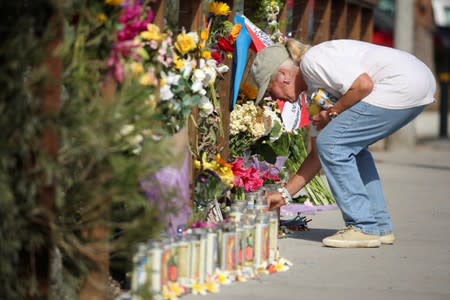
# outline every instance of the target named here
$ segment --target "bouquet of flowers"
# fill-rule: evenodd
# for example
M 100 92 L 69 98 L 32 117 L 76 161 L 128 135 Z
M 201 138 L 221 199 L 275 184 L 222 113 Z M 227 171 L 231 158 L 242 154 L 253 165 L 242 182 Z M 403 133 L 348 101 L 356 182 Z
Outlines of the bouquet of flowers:
M 243 104 L 237 104 L 235 108 L 230 115 L 230 152 L 233 157 L 235 157 L 247 150 L 259 140 L 263 138 L 270 142 L 274 142 L 281 136 L 284 131 L 284 128 L 280 119 L 276 113 L 268 106 L 263 107 L 257 106 L 251 100 Z
M 210 26 L 204 24 L 204 28 L 199 32 L 187 32 L 183 29 L 179 34 L 175 35 L 169 30 L 163 31 L 157 26 L 151 23 L 153 16 L 151 12 L 142 6 L 139 1 L 129 1 L 124 7 L 119 20 L 121 28 L 117 34 L 117 39 L 112 51 L 108 62 L 111 68 L 112 74 L 118 83 L 122 83 L 128 79 L 140 83 L 140 91 L 148 96 L 147 103 L 150 107 L 158 112 L 160 120 L 168 134 L 174 134 L 182 128 L 191 112 L 192 107 L 199 105 L 200 113 L 205 116 L 213 112 L 213 106 L 207 95 L 209 88 L 214 84 L 218 74 L 228 71 L 228 67 L 221 65 L 219 60 L 213 58 L 212 50 L 207 47 Z

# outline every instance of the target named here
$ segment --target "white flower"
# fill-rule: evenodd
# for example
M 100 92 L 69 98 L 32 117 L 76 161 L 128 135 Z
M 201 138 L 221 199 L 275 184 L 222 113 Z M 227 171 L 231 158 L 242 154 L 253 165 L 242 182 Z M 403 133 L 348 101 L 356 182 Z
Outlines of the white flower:
M 192 79 L 194 81 L 200 81 L 200 82 L 204 80 L 206 76 L 205 72 L 201 69 L 195 69 L 193 74 Z
M 201 81 L 194 81 L 192 85 L 191 86 L 191 90 L 195 93 L 197 93 L 201 95 L 206 95 L 206 91 L 203 87 L 203 85 Z
M 218 67 L 217 70 L 218 72 L 222 74 L 227 72 L 229 71 L 229 67 L 226 65 L 222 65 Z
M 140 146 L 136 147 L 136 148 L 132 150 L 132 153 L 136 155 L 140 154 L 142 150 L 142 146 Z
M 215 68 L 217 65 L 217 61 L 214 59 L 207 59 L 206 61 L 206 65 L 210 67 Z
M 166 101 L 173 98 L 174 95 L 170 89 L 170 85 L 166 84 L 164 84 L 164 85 L 160 87 L 160 98 L 162 101 Z
M 120 133 L 123 136 L 125 136 L 131 133 L 134 129 L 134 125 L 130 124 L 126 125 L 125 125 L 121 128 Z
M 205 87 L 209 85 L 214 83 L 216 79 L 216 72 L 214 68 L 207 66 L 206 65 L 203 69 L 204 73 L 205 73 L 205 77 L 203 81 L 203 84 Z
M 199 36 L 197 32 L 190 32 L 186 34 L 191 37 L 194 40 L 195 44 L 198 44 L 199 40 Z
M 181 69 L 183 78 L 187 79 L 189 78 L 191 74 L 193 69 L 193 65 L 192 65 L 191 61 L 187 60 L 183 60 L 183 67 Z
M 140 134 L 138 134 L 136 135 L 130 139 L 130 143 L 134 145 L 139 145 L 143 140 L 144 139 L 142 135 Z
M 210 115 L 214 110 L 214 107 L 208 97 L 204 96 L 202 96 L 200 100 L 198 105 L 199 107 L 199 113 L 201 117 L 206 117 Z
M 161 75 L 163 80 L 165 84 L 170 85 L 177 85 L 179 81 L 180 77 L 180 75 L 174 73 L 169 71 L 168 75 L 163 72 L 161 72 Z

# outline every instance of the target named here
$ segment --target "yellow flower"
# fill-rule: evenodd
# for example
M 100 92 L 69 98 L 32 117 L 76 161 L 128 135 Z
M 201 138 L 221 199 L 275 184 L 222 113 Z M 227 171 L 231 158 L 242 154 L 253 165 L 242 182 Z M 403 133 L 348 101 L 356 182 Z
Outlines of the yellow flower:
M 133 62 L 130 67 L 131 70 L 134 75 L 138 75 L 142 73 L 143 73 L 144 69 L 141 63 L 135 62 Z
M 204 30 L 201 30 L 200 34 L 200 38 L 202 41 L 206 41 L 208 39 L 209 33 L 207 29 L 202 29 Z
M 172 292 L 178 297 L 184 294 L 184 289 L 179 283 L 175 282 L 169 282 L 168 285 L 168 289 Z
M 165 300 L 177 300 L 178 298 L 178 297 L 175 292 L 171 290 L 165 285 L 162 288 L 162 298 Z
M 231 279 L 230 281 L 228 272 L 224 271 L 223 272 L 219 271 L 218 271 L 216 275 L 216 279 L 219 284 L 223 285 L 227 285 L 231 284 Z
M 211 27 L 212 23 L 212 19 L 210 19 L 207 25 L 206 18 L 204 15 L 203 22 L 203 27 L 201 31 L 200 32 L 200 39 L 199 48 L 201 49 L 205 48 L 207 40 L 208 40 Z
M 233 26 L 230 31 L 229 38 L 232 42 L 234 42 L 239 34 L 242 27 L 242 25 L 238 23 Z
M 220 15 L 227 16 L 231 11 L 229 6 L 228 5 L 228 4 L 222 2 L 218 2 L 214 1 L 214 2 L 209 3 L 208 7 L 208 11 L 213 14 L 216 15 Z
M 218 293 L 219 291 L 219 285 L 212 279 L 208 279 L 205 284 L 206 286 L 206 290 L 210 293 Z
M 182 60 L 176 53 L 173 53 L 173 58 L 174 64 L 176 69 L 179 70 L 183 68 L 184 64 Z
M 197 45 L 196 44 L 193 38 L 189 35 L 185 33 L 181 33 L 177 35 L 175 45 L 176 49 L 183 55 L 195 49 Z
M 240 92 L 248 99 L 252 99 L 250 100 L 256 99 L 258 92 L 257 88 L 250 84 L 243 82 L 240 87 Z
M 206 295 L 206 285 L 204 284 L 199 283 L 196 281 L 195 281 L 192 286 L 192 294 L 195 295 Z
M 211 52 L 207 50 L 203 50 L 201 53 L 201 57 L 205 58 L 206 59 L 210 59 L 211 57 Z
M 156 79 L 148 73 L 146 73 L 140 77 L 139 82 L 141 85 L 148 86 L 155 86 L 156 84 Z
M 147 31 L 142 32 L 140 35 L 144 40 L 148 40 L 161 41 L 164 37 L 162 33 L 161 35 L 160 29 L 157 25 L 153 24 L 148 24 L 147 27 Z
M 275 268 L 276 272 L 283 272 L 288 270 L 289 268 L 285 265 L 279 262 L 278 262 L 276 263 L 275 264 Z
M 99 23 L 103 23 L 107 20 L 107 16 L 102 12 L 101 12 L 96 15 L 96 19 Z
M 123 2 L 123 0 L 105 0 L 105 3 L 113 6 L 118 6 L 122 4 Z
M 151 94 L 147 100 L 145 101 L 145 105 L 146 104 L 152 109 L 156 109 L 157 105 L 157 100 L 154 94 Z

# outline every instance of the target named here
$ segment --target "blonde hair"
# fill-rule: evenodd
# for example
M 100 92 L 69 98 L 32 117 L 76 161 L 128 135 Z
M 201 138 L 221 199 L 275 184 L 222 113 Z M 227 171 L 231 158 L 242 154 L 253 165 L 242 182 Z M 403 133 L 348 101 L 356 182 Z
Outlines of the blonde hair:
M 286 48 L 292 60 L 298 65 L 303 57 L 304 55 L 310 47 L 310 45 L 306 44 L 304 44 L 301 42 L 295 39 L 290 38 L 286 40 L 285 45 Z

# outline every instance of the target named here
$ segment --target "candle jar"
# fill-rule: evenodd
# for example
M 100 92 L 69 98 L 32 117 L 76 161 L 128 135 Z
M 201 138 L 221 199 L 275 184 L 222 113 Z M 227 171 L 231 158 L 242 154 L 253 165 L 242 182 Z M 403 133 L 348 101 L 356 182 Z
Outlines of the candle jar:
M 151 293 L 156 294 L 160 294 L 162 286 L 161 285 L 161 272 L 162 268 L 161 264 L 162 260 L 162 253 L 163 251 L 161 242 L 155 240 L 149 242 L 146 250 L 147 262 L 145 268 L 147 275 L 147 283 L 149 287 Z
M 206 258 L 206 232 L 205 230 L 200 228 L 196 228 L 193 232 L 199 242 L 198 250 L 197 251 L 196 256 L 198 259 L 196 267 L 196 278 L 199 284 L 200 283 L 204 283 L 205 280 L 206 268 L 205 262 Z
M 171 282 L 177 282 L 178 280 L 178 241 L 176 238 L 172 237 L 170 239 L 170 243 L 171 253 L 169 261 L 168 260 L 167 271 L 168 281 Z
M 151 268 L 148 273 L 146 267 L 148 265 L 147 248 L 145 244 L 139 244 L 137 252 L 134 255 L 132 260 L 133 262 L 133 268 L 131 282 L 131 289 L 133 293 L 137 293 L 140 288 L 150 280 L 146 279 L 151 275 Z
M 236 223 L 240 222 L 243 213 L 243 209 L 241 209 L 241 207 L 234 205 L 232 205 L 230 209 L 229 217 L 231 222 Z
M 249 209 L 253 209 L 255 204 L 255 201 L 257 197 L 257 192 L 249 192 L 245 194 L 246 207 Z
M 243 255 L 243 266 L 246 267 L 253 267 L 254 251 L 254 242 L 255 228 L 254 219 L 245 219 L 243 225 L 243 244 L 244 248 Z
M 263 186 L 264 191 L 267 192 L 277 192 L 277 191 L 280 186 L 281 185 L 274 183 L 270 183 L 272 184 L 267 184 Z
M 237 260 L 237 236 L 235 227 L 230 223 L 224 227 L 222 234 L 221 246 L 220 265 L 220 269 L 226 271 L 232 271 L 236 270 Z
M 244 259 L 245 245 L 244 246 L 245 240 L 244 231 L 242 222 L 237 222 L 236 224 L 235 222 L 236 229 L 237 249 L 237 258 L 236 267 L 237 269 L 241 269 L 243 267 L 244 263 Z
M 257 197 L 255 200 L 255 209 L 257 213 L 260 212 L 266 212 L 268 209 L 268 207 L 266 199 L 263 197 Z
M 279 226 L 278 217 L 278 213 L 274 211 L 270 211 L 268 214 L 269 218 L 269 255 L 268 259 L 269 263 L 273 262 L 277 257 L 278 247 L 278 230 Z
M 187 287 L 190 283 L 190 269 L 191 261 L 190 263 L 191 258 L 190 253 L 190 236 L 180 236 L 177 242 L 177 247 L 178 269 L 178 277 L 177 279 L 180 284 Z
M 240 211 L 242 212 L 246 207 L 247 206 L 247 202 L 244 200 L 238 200 L 240 201 L 235 201 L 232 205 L 232 206 L 236 206 L 239 210 Z
M 216 230 L 212 228 L 208 228 L 206 236 L 206 258 L 205 267 L 206 277 L 211 276 L 214 274 L 217 267 L 218 251 L 218 241 L 217 234 Z
M 217 265 L 220 269 L 221 268 L 222 254 L 222 242 L 223 238 L 222 238 L 224 230 L 224 224 L 226 223 L 218 223 L 216 227 L 217 239 L 217 255 L 218 253 L 217 260 Z
M 269 232 L 267 214 L 263 213 L 259 213 L 256 218 L 255 227 L 255 234 L 254 257 L 254 261 L 253 261 L 255 268 L 259 268 L 267 266 L 268 253 L 269 249 Z
M 191 244 L 190 251 L 191 262 L 190 265 L 190 280 L 197 281 L 199 278 L 200 269 L 199 267 L 200 251 L 200 247 L 201 243 L 200 238 L 198 235 L 191 232 L 190 237 L 191 235 L 190 244 Z
M 169 264 L 172 253 L 171 248 L 171 242 L 169 238 L 163 238 L 161 241 L 162 252 L 161 259 L 161 273 L 160 271 L 161 277 L 161 286 L 163 289 L 163 287 L 168 285 L 168 278 Z

